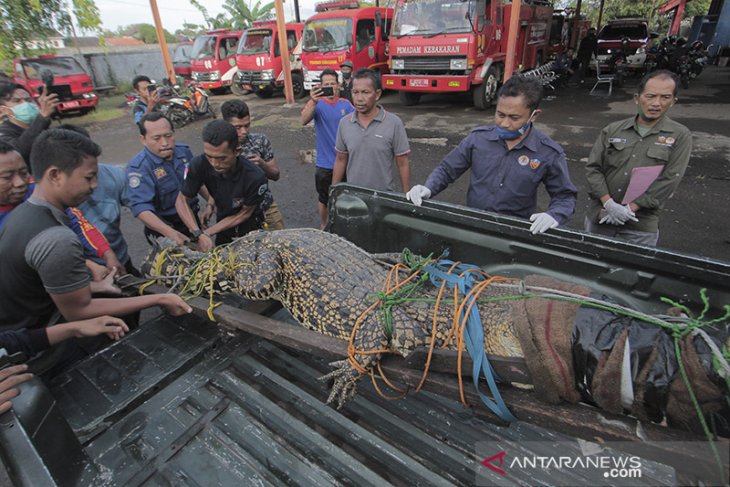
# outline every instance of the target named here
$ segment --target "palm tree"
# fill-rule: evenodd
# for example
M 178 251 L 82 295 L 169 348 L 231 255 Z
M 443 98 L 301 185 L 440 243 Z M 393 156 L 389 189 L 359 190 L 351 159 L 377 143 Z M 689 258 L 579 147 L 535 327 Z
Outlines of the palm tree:
M 261 0 L 257 0 L 254 6 L 250 7 L 245 0 L 226 0 L 222 7 L 229 13 L 234 28 L 243 29 L 250 27 L 252 22 L 262 20 L 269 20 L 274 18 L 274 2 L 272 1 L 263 5 Z

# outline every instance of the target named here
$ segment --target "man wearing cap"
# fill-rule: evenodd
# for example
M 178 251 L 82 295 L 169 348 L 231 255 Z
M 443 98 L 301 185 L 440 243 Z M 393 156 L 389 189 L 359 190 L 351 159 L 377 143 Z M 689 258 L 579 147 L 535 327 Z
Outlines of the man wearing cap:
M 354 67 L 353 63 L 350 61 L 345 61 L 340 65 L 340 69 L 342 74 L 342 81 L 340 89 L 340 96 L 346 99 L 352 103 L 352 96 L 351 92 L 352 88 L 352 74 Z

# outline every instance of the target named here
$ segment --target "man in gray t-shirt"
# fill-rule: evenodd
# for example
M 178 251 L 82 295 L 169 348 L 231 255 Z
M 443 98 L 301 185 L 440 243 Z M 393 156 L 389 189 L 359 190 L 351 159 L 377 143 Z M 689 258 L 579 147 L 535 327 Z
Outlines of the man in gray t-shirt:
M 332 184 L 336 184 L 346 179 L 350 183 L 378 190 L 395 191 L 395 179 L 393 169 L 393 160 L 398 169 L 403 192 L 411 190 L 409 156 L 410 149 L 404 125 L 400 118 L 376 104 L 382 93 L 380 78 L 374 70 L 361 69 L 354 75 L 352 92 L 353 102 L 356 111 L 340 121 L 337 134 L 335 148 L 337 152 L 333 173 Z

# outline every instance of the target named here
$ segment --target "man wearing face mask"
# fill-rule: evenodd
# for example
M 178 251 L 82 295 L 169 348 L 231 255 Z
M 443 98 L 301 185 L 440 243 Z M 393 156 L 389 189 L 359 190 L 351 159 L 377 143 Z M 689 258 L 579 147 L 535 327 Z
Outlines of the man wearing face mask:
M 537 80 L 516 76 L 507 81 L 499 90 L 495 115 L 495 125 L 476 127 L 456 148 L 452 150 L 432 172 L 424 185 L 416 185 L 405 196 L 419 207 L 423 200 L 436 195 L 471 168 L 471 174 L 466 204 L 470 207 L 528 219 L 532 222 L 530 230 L 534 235 L 567 223 L 574 212 L 577 191 L 570 179 L 564 152 L 559 145 L 535 127 L 533 123 L 541 113 L 539 106 L 542 96 L 542 86 Z M 544 212 L 536 212 L 538 187 L 542 182 L 551 198 L 549 208 Z
M 659 70 L 648 74 L 642 79 L 634 96 L 638 114 L 626 119 L 610 124 L 602 130 L 591 151 L 586 166 L 586 175 L 591 199 L 585 222 L 586 231 L 616 238 L 640 245 L 655 246 L 658 240 L 659 215 L 665 202 L 677 188 L 689 163 L 692 141 L 691 133 L 686 127 L 670 119 L 666 114 L 676 101 L 678 82 L 676 74 L 666 70 Z
M 350 61 L 344 61 L 340 66 L 341 71 L 342 75 L 342 83 L 340 87 L 340 96 L 346 99 L 352 103 L 352 75 L 354 67 L 353 63 Z
M 12 144 L 18 151 L 26 162 L 30 160 L 31 147 L 35 139 L 51 125 L 51 115 L 55 112 L 59 97 L 55 94 L 47 94 L 45 85 L 37 103 L 29 93 L 20 85 L 6 83 L 0 85 L 0 114 L 7 119 L 0 126 L 0 139 Z

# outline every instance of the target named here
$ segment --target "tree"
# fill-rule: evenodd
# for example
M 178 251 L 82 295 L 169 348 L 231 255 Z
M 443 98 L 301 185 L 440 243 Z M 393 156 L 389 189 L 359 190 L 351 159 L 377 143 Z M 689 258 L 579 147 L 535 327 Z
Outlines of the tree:
M 261 0 L 257 1 L 253 8 L 249 7 L 245 0 L 226 0 L 222 7 L 227 11 L 231 17 L 234 28 L 239 29 L 245 29 L 251 26 L 254 21 L 265 20 L 269 20 L 274 18 L 274 7 L 275 5 L 273 1 L 262 5 Z
M 98 30 L 101 24 L 98 9 L 93 0 L 72 0 L 70 7 L 62 0 L 0 0 L 0 58 L 9 59 L 19 55 L 32 55 L 30 41 L 39 39 L 44 40 L 58 32 L 69 35 L 71 30 L 72 14 L 76 19 L 78 26 L 83 30 Z

